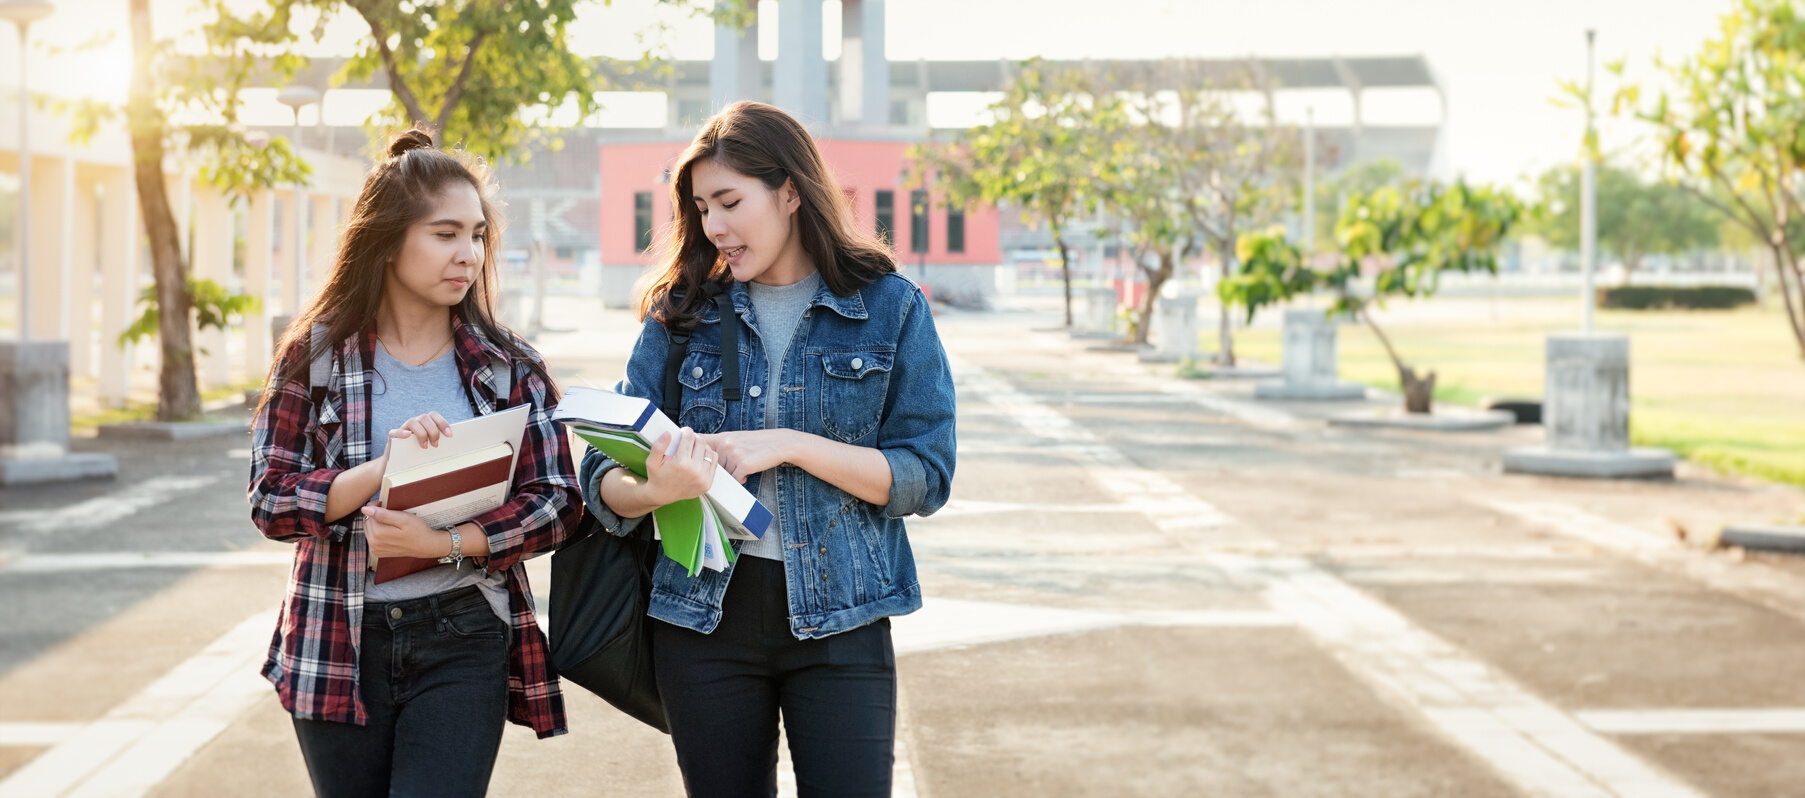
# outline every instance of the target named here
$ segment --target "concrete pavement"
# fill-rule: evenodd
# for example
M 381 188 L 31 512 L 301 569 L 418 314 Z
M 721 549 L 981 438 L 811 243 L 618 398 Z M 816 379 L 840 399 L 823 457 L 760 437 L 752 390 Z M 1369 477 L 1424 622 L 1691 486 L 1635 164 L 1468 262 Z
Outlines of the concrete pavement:
M 1254 402 L 1248 384 L 1178 381 L 1120 354 L 1088 352 L 1036 312 L 944 313 L 939 319 L 960 390 L 960 467 L 951 506 L 909 525 L 929 604 L 895 623 L 903 706 L 898 795 L 1677 795 L 1754 796 L 1805 794 L 1805 570 L 1783 558 L 1734 559 L 1677 546 L 1670 527 L 1805 514 L 1805 494 L 1686 470 L 1674 483 L 1596 483 L 1501 475 L 1496 451 L 1540 437 L 1537 428 L 1459 434 L 1329 428 L 1321 406 Z M 121 445 L 118 482 L 0 492 L 0 640 L 0 794 L 306 795 L 308 786 L 291 730 L 271 691 L 243 678 L 269 639 L 258 618 L 277 607 L 286 547 L 261 540 L 246 519 L 242 438 Z M 681 795 L 669 742 L 576 689 L 569 691 L 572 734 L 544 742 L 510 728 L 492 792 L 525 795 Z M 573 329 L 538 342 L 561 381 L 612 385 L 638 327 L 623 315 L 560 299 L 553 322 Z M 535 588 L 545 594 L 545 561 L 536 561 Z

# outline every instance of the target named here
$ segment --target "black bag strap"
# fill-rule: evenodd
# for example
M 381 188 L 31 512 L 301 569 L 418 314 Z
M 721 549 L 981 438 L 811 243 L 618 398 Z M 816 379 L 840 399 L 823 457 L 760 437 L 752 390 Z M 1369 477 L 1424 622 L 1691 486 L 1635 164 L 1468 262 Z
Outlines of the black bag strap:
M 324 402 L 329 386 L 331 372 L 332 346 L 320 347 L 319 343 L 327 338 L 328 330 L 327 325 L 317 323 L 311 326 L 309 346 L 318 353 L 311 360 L 309 371 L 310 400 L 316 409 Z
M 722 326 L 723 394 L 725 401 L 739 401 L 741 383 L 738 358 L 739 318 L 733 311 L 731 294 L 716 283 L 705 283 L 702 290 L 705 296 L 717 305 Z M 677 329 L 667 326 L 669 341 L 664 373 L 662 411 L 673 420 L 680 419 L 682 386 L 680 380 L 682 363 L 686 355 L 691 329 Z M 681 302 L 681 294 L 675 294 L 673 299 Z

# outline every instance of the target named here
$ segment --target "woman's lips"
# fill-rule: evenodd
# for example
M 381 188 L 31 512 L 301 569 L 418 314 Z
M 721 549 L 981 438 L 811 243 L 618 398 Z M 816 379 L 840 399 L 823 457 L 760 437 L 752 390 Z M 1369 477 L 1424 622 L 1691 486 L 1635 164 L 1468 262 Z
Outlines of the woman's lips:
M 737 263 L 746 250 L 744 245 L 739 247 L 729 248 L 721 251 L 724 259 L 731 263 Z
M 468 286 L 470 281 L 464 278 L 451 278 L 446 281 L 461 289 Z

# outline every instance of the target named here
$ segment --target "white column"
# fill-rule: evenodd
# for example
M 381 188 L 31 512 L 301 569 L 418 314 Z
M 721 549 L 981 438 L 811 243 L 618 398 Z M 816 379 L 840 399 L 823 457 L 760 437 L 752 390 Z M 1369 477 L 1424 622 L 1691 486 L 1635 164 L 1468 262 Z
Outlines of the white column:
M 278 283 L 282 296 L 278 314 L 293 316 L 298 310 L 299 304 L 301 277 L 295 250 L 300 243 L 294 231 L 299 226 L 296 211 L 296 198 L 294 192 L 285 190 L 280 193 L 281 211 L 275 222 L 280 228 L 280 235 L 276 235 L 275 248 L 276 268 Z
M 303 304 L 328 277 L 337 254 L 338 234 L 338 198 L 330 196 L 315 196 L 311 198 L 310 221 L 312 232 L 307 251 L 309 268 L 306 278 L 307 289 L 303 293 Z
M 860 125 L 864 118 L 865 87 L 863 77 L 865 65 L 863 56 L 864 34 L 862 20 L 864 9 L 864 0 L 842 0 L 841 55 L 839 62 L 839 111 L 836 123 L 846 125 Z
M 70 365 L 72 377 L 85 378 L 94 376 L 94 289 L 97 254 L 96 225 L 96 186 L 91 174 L 84 170 L 72 174 L 67 231 L 64 250 L 66 267 L 64 273 L 66 304 L 67 308 L 65 332 L 71 343 Z
M 27 299 L 31 307 L 31 338 L 38 340 L 60 339 L 64 337 L 67 309 L 63 275 L 67 242 L 64 234 L 70 211 L 68 202 L 73 192 L 72 175 L 63 168 L 65 160 L 34 156 L 31 182 L 26 199 L 36 212 L 31 215 L 30 294 Z
M 860 0 L 861 43 L 862 117 L 864 126 L 883 127 L 889 125 L 889 65 L 886 46 L 885 0 Z
M 715 112 L 734 102 L 745 100 L 762 100 L 762 64 L 758 55 L 758 24 L 756 19 L 742 32 L 725 25 L 717 25 L 715 29 L 715 50 L 710 69 L 710 111 Z
M 102 277 L 98 385 L 101 403 L 113 407 L 123 406 L 128 399 L 132 361 L 131 345 L 120 346 L 119 337 L 136 316 L 140 280 L 137 265 L 141 227 L 134 178 L 129 167 L 110 170 L 103 182 L 104 195 L 99 238 Z
M 246 314 L 244 330 L 245 346 L 245 372 L 247 380 L 256 380 L 268 371 L 272 343 L 269 338 L 270 294 L 273 249 L 274 199 L 270 190 L 254 193 L 249 204 L 244 271 L 244 292 L 261 300 L 262 308 L 256 312 Z
M 192 274 L 195 280 L 210 280 L 230 292 L 233 286 L 232 263 L 233 230 L 231 208 L 228 197 L 216 189 L 202 186 L 196 197 L 193 236 Z M 203 388 L 214 388 L 230 384 L 227 331 L 210 327 L 195 332 L 197 373 Z
M 795 116 L 806 125 L 818 125 L 826 122 L 826 73 L 823 49 L 823 17 L 822 0 L 786 0 L 779 11 L 779 48 L 774 77 L 774 103 Z

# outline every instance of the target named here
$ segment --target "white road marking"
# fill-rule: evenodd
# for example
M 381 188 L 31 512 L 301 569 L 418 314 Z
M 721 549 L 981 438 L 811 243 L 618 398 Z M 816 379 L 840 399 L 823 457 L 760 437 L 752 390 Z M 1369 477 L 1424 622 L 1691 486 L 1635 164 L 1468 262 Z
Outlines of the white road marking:
M 1519 502 L 1499 500 L 1475 500 L 1479 504 L 1564 535 L 1590 543 L 1604 549 L 1621 552 L 1631 552 L 1673 548 L 1677 545 L 1674 540 L 1599 516 L 1570 505 L 1552 502 Z
M 50 746 L 66 740 L 81 728 L 83 724 L 48 722 L 2 722 L 0 726 L 0 746 Z
M 51 796 L 135 796 L 147 793 L 259 699 L 272 696 L 274 692 L 258 672 L 275 622 L 275 613 L 265 611 L 246 620 L 98 720 L 85 724 L 0 782 L 0 798 Z
M 1646 765 L 1462 650 L 1415 626 L 1401 614 L 1301 559 L 1223 556 L 1211 558 L 1225 572 L 1264 585 L 1267 603 L 1299 624 L 1353 673 L 1402 702 L 1532 795 L 1587 797 L 1622 795 L 1694 798 L 1697 792 Z M 1005 406 L 1028 433 L 1066 445 L 1088 447 L 1087 469 L 1097 481 L 1126 501 L 1160 500 L 1207 506 L 1156 472 L 1139 467 L 1084 428 L 984 372 L 953 357 L 952 370 L 962 388 L 995 405 Z M 1211 508 L 1212 522 L 1226 524 L 1231 520 Z
M 897 655 L 917 653 L 1013 640 L 1129 626 L 1192 626 L 1256 628 L 1289 626 L 1291 620 L 1275 612 L 1255 610 L 1195 611 L 1100 611 L 929 597 L 918 612 L 891 618 L 893 643 Z
M 61 554 L 25 554 L 14 559 L 0 561 L 0 573 L 56 573 L 119 569 L 172 567 L 179 568 L 290 565 L 293 560 L 292 550 L 253 550 L 233 552 L 128 552 Z
M 1596 731 L 1609 734 L 1722 734 L 1805 733 L 1805 708 L 1773 708 L 1769 709 L 1665 709 L 1595 710 L 1574 712 L 1576 718 Z
M 156 477 L 117 491 L 63 507 L 49 510 L 21 510 L 0 512 L 0 524 L 15 525 L 23 531 L 42 533 L 97 528 L 126 519 L 153 506 L 169 501 L 179 493 L 204 487 L 218 481 L 217 477 Z

